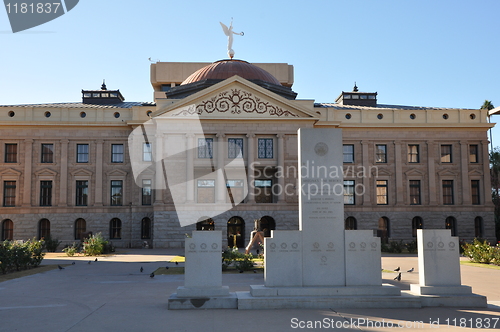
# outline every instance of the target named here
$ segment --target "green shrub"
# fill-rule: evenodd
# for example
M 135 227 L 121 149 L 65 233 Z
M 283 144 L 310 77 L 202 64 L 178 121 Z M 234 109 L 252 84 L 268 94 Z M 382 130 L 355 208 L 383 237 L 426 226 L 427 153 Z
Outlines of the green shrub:
M 500 266 L 500 244 L 497 244 L 493 249 L 493 256 L 492 263 L 496 265 Z
M 109 243 L 102 237 L 101 233 L 99 233 L 90 236 L 84 240 L 83 245 L 83 252 L 85 256 L 95 256 L 103 254 L 105 246 Z
M 405 244 L 405 247 L 409 253 L 416 253 L 418 252 L 418 248 L 417 241 L 415 240 L 412 241 Z
M 69 245 L 63 248 L 62 251 L 66 253 L 67 256 L 71 257 L 78 253 L 79 249 L 79 244 L 78 246 L 75 242 L 71 245 Z
M 54 239 L 49 235 L 45 240 L 44 238 L 44 243 L 45 247 L 48 252 L 54 252 L 56 251 L 58 246 L 60 245 L 62 241 L 58 241 L 58 239 Z
M 250 254 L 246 254 L 240 253 L 236 247 L 234 247 L 231 249 L 229 248 L 223 251 L 222 256 L 222 270 L 226 270 L 229 266 L 233 265 L 236 269 L 246 271 L 252 269 L 254 265 L 252 260 L 254 255 Z
M 485 240 L 481 240 L 476 238 L 472 243 L 466 243 L 462 246 L 463 248 L 463 252 L 464 256 L 468 257 L 472 262 L 477 263 L 483 263 L 487 264 L 491 263 L 494 259 L 495 252 L 495 248 L 489 245 L 489 243 Z
M 41 262 L 44 256 L 43 249 L 44 248 L 43 241 L 29 240 L 24 242 L 16 241 L 5 241 L 0 244 L 0 271 L 4 274 L 8 272 L 16 270 L 17 271 L 38 266 Z
M 382 243 L 381 247 L 381 251 L 383 252 L 396 253 L 400 253 L 403 251 L 404 245 L 402 240 L 398 241 L 391 241 L 387 244 Z

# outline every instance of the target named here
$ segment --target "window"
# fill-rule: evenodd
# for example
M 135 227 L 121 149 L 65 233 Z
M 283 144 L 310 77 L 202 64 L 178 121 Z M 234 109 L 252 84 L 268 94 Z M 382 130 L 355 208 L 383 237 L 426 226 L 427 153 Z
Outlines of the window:
M 386 245 L 389 241 L 390 235 L 390 222 L 388 218 L 386 217 L 380 217 L 378 221 L 378 223 L 377 236 L 381 238 L 381 243 L 385 243 Z
M 477 163 L 479 162 L 478 157 L 478 145 L 469 145 L 469 162 L 472 163 Z
M 344 180 L 344 204 L 347 205 L 354 205 L 355 203 L 355 197 L 354 193 L 355 185 L 355 181 L 353 180 Z
M 51 203 L 52 195 L 52 181 L 41 181 L 40 184 L 40 206 L 52 206 L 52 201 Z
M 5 144 L 5 163 L 17 163 L 17 144 Z
M 150 162 L 152 161 L 152 148 L 151 143 L 147 142 L 143 143 L 143 161 Z
M 377 180 L 376 183 L 377 201 L 377 205 L 387 205 L 388 203 L 388 181 L 386 180 Z
M 419 163 L 419 145 L 408 145 L 408 163 Z
M 347 217 L 345 221 L 345 230 L 356 230 L 357 228 L 357 220 L 353 217 Z
M 453 187 L 453 180 L 443 180 L 442 182 L 443 200 L 443 204 L 446 205 L 452 205 L 454 204 Z
M 256 203 L 273 203 L 272 184 L 272 180 L 265 179 L 261 179 L 259 180 L 254 180 L 255 194 L 255 199 Z
M 110 239 L 121 239 L 121 234 L 122 224 L 121 220 L 117 218 L 113 218 L 110 222 Z
M 243 158 L 243 139 L 241 138 L 229 138 L 228 141 L 228 158 L 232 159 L 239 158 Z
M 229 202 L 227 203 L 237 204 L 243 202 L 244 197 L 243 196 L 243 191 L 244 187 L 243 180 L 227 180 L 226 183 L 227 192 L 229 196 Z
M 87 206 L 88 204 L 88 181 L 84 180 L 86 181 L 76 181 L 76 201 L 75 205 L 78 206 Z
M 121 180 L 114 180 L 112 181 L 111 182 L 111 205 L 118 206 L 123 205 L 123 181 Z
M 123 144 L 112 144 L 112 151 L 111 162 L 114 163 L 123 163 L 124 161 L 124 148 Z
M 146 217 L 142 219 L 141 224 L 141 239 L 150 239 L 151 237 L 151 220 L 148 218 Z
M 377 144 L 376 147 L 376 163 L 387 163 L 387 146 L 385 145 L 381 145 Z
M 6 207 L 13 207 L 15 206 L 16 194 L 16 181 L 4 181 L 3 202 L 3 206 Z
M 215 228 L 213 219 L 209 218 L 198 222 L 196 224 L 196 230 L 202 231 L 200 230 L 209 231 L 213 231 Z
M 410 191 L 410 204 L 413 205 L 421 205 L 421 184 L 420 180 L 411 180 L 409 181 Z
M 151 205 L 152 203 L 152 180 L 150 179 L 143 179 L 142 182 L 142 205 Z
M 453 236 L 457 236 L 457 223 L 455 218 L 450 216 L 451 217 L 447 217 L 445 221 L 445 228 L 447 229 L 451 229 L 451 235 Z
M 343 145 L 343 162 L 346 163 L 354 163 L 354 145 Z
M 39 222 L 38 227 L 38 231 L 39 239 L 43 239 L 51 237 L 50 236 L 50 221 L 47 219 L 41 219 Z
M 54 149 L 54 145 L 52 144 L 42 144 L 41 147 L 41 163 L 53 163 Z
M 2 241 L 8 240 L 11 241 L 13 240 L 13 224 L 12 220 L 8 219 L 7 219 L 2 222 Z
M 412 235 L 413 237 L 417 237 L 417 229 L 423 229 L 423 220 L 422 218 L 417 216 L 412 219 Z
M 476 217 L 474 221 L 475 235 L 476 238 L 482 238 L 483 236 L 483 221 L 482 217 L 478 217 L 480 216 Z
M 452 161 L 452 145 L 441 145 L 441 163 L 451 163 Z
M 88 163 L 89 161 L 89 145 L 87 144 L 77 144 L 77 163 Z
M 211 159 L 213 158 L 213 138 L 199 138 L 198 141 L 198 158 Z
M 274 154 L 273 151 L 273 139 L 271 138 L 259 138 L 258 141 L 258 158 L 263 159 L 272 159 Z
M 471 180 L 471 192 L 472 204 L 475 205 L 480 205 L 480 181 L 478 180 Z
M 215 201 L 215 180 L 198 180 L 197 185 L 198 188 L 197 193 L 198 196 L 197 201 L 199 203 L 214 203 Z
M 84 219 L 80 218 L 75 221 L 75 240 L 82 240 L 82 234 L 86 232 L 86 222 Z

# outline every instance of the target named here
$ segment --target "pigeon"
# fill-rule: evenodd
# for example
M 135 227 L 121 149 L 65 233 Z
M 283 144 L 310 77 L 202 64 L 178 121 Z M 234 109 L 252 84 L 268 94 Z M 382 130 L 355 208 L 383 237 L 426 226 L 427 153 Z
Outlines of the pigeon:
M 394 280 L 401 281 L 401 273 L 399 273 L 398 276 L 395 277 Z
M 176 265 L 180 264 L 176 261 L 175 264 Z
M 91 261 L 88 261 L 88 264 L 91 264 Z
M 141 265 L 141 272 L 145 270 L 143 269 Z
M 239 273 L 243 273 L 244 271 L 243 270 L 239 270 Z
M 167 271 L 169 268 L 167 265 L 166 267 Z
M 58 266 L 59 270 L 61 270 L 65 268 L 59 265 Z
M 153 271 L 150 275 L 150 278 L 154 278 L 155 275 Z
M 253 273 L 257 273 L 257 272 L 254 268 Z
M 72 265 L 75 265 L 75 262 L 72 262 Z
M 99 261 L 97 260 L 99 259 L 95 258 L 95 262 Z
M 395 269 L 394 270 L 394 271 L 399 272 L 400 271 L 400 267 L 399 267 Z
M 409 272 L 410 273 L 414 271 L 414 270 L 413 266 L 411 269 L 406 272 Z

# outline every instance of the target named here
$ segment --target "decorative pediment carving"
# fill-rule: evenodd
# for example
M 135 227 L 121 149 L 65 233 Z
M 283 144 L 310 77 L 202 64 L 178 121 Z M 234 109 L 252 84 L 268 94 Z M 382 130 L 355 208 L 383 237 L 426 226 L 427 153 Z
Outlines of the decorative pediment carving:
M 124 171 L 117 169 L 115 169 L 107 173 L 108 176 L 126 176 L 128 173 Z
M 447 176 L 454 177 L 452 176 L 456 176 L 459 174 L 456 172 L 454 172 L 450 170 L 442 170 L 438 172 L 437 172 L 439 176 L 443 177 Z
M 71 175 L 75 177 L 81 176 L 84 177 L 89 177 L 93 175 L 93 172 L 90 171 L 85 169 L 78 169 L 76 170 L 71 172 Z
M 425 173 L 417 169 L 413 168 L 414 169 L 411 169 L 405 172 L 405 174 L 407 177 L 412 176 L 424 176 L 425 174 Z
M 252 93 L 236 88 L 227 91 L 223 91 L 212 97 L 201 101 L 194 106 L 182 109 L 182 110 L 176 113 L 172 114 L 172 116 L 185 116 L 197 114 L 197 115 L 218 113 L 233 114 L 244 114 L 252 116 L 259 115 L 278 117 L 299 117 L 299 115 L 293 113 L 259 97 Z
M 394 173 L 390 170 L 385 168 L 379 167 L 372 167 L 371 170 L 371 174 L 374 176 L 392 176 L 393 174 Z
M 45 168 L 35 172 L 34 174 L 39 177 L 54 177 L 58 174 L 57 172 L 52 170 L 48 168 Z
M 472 169 L 474 170 L 471 170 L 468 172 L 469 176 L 482 176 L 483 174 L 483 172 L 482 171 L 477 169 Z

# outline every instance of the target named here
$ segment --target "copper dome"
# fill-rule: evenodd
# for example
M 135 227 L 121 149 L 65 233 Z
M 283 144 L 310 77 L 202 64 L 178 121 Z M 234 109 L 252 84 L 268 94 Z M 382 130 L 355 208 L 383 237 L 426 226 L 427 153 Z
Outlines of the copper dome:
M 279 81 L 276 78 L 266 71 L 245 61 L 239 60 L 220 60 L 204 67 L 198 70 L 192 74 L 180 84 L 184 85 L 209 79 L 216 79 L 221 80 L 229 78 L 235 75 L 237 75 L 248 80 L 260 80 L 277 85 L 281 85 Z

